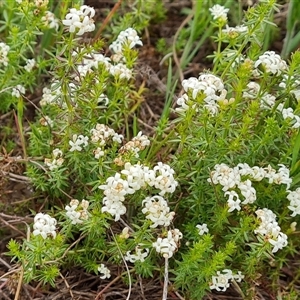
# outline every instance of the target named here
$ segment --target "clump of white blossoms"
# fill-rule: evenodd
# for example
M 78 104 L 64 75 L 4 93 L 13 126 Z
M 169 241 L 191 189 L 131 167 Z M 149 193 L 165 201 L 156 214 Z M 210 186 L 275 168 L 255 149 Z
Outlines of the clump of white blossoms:
M 120 216 L 126 213 L 126 208 L 123 203 L 125 199 L 125 195 L 132 194 L 136 191 L 131 188 L 126 180 L 122 179 L 120 173 L 116 173 L 115 176 L 107 178 L 105 185 L 100 185 L 99 188 L 104 190 L 104 194 L 102 212 L 107 212 L 113 216 L 115 216 L 115 221 L 118 221 L 120 218 Z
M 155 171 L 155 176 L 154 180 L 150 177 L 146 179 L 147 183 L 151 186 L 154 186 L 155 188 L 160 190 L 159 195 L 163 196 L 166 193 L 173 193 L 177 187 L 178 183 L 174 178 L 173 174 L 175 174 L 175 171 L 168 165 L 161 162 L 158 162 L 156 166 L 153 169 L 154 173 Z
M 227 14 L 229 10 L 230 9 L 226 8 L 225 7 L 218 4 L 215 5 L 209 9 L 214 20 L 218 20 L 219 19 L 223 21 L 227 21 Z
M 204 235 L 204 234 L 209 232 L 209 230 L 207 226 L 207 224 L 203 223 L 204 224 L 200 224 L 196 225 L 196 228 L 200 231 L 198 232 L 200 236 Z
M 94 20 L 91 18 L 93 18 L 95 14 L 95 10 L 91 7 L 86 5 L 82 5 L 79 10 L 75 9 L 76 8 L 71 8 L 70 11 L 62 22 L 65 26 L 69 27 L 69 32 L 72 33 L 76 32 L 76 35 L 82 35 L 87 32 L 91 32 L 95 30 Z
M 0 42 L 0 63 L 1 63 L 5 66 L 9 65 L 8 64 L 9 58 L 8 60 L 8 55 L 10 48 L 8 45 L 2 42 Z
M 281 103 L 277 106 L 277 110 L 281 112 L 282 114 L 283 119 L 289 119 L 291 127 L 296 129 L 300 127 L 300 118 L 298 115 L 294 114 L 294 112 L 293 108 L 290 107 L 286 108 L 282 107 L 284 106 L 283 103 Z
M 248 31 L 248 27 L 243 25 L 238 25 L 234 27 L 230 27 L 227 23 L 224 30 L 223 28 L 222 31 L 225 35 L 226 34 L 231 38 L 235 38 L 242 33 L 247 33 Z
M 132 165 L 128 162 L 124 164 L 124 168 L 121 173 L 117 173 L 107 179 L 105 184 L 99 186 L 104 192 L 102 212 L 107 212 L 115 217 L 115 221 L 119 220 L 121 215 L 126 214 L 126 208 L 123 203 L 125 200 L 125 196 L 132 194 L 148 185 L 160 190 L 159 195 L 164 195 L 166 193 L 173 193 L 178 184 L 174 177 L 173 178 L 174 170 L 167 165 L 160 162 L 155 166 L 153 170 L 149 169 L 149 167 L 138 164 Z M 166 219 L 171 217 L 170 214 Z
M 270 73 L 276 76 L 282 75 L 280 74 L 288 69 L 286 62 L 277 54 L 273 51 L 266 51 L 265 53 L 259 56 L 258 61 L 257 59 L 254 65 L 256 69 L 257 68 L 261 65 L 265 71 L 265 72 Z
M 126 256 L 124 257 L 126 261 L 130 261 L 131 263 L 135 263 L 137 261 L 144 262 L 146 257 L 147 257 L 149 253 L 149 249 L 148 248 L 142 249 L 141 248 L 142 245 L 138 245 L 135 249 L 135 254 L 131 254 L 131 251 L 128 251 L 126 252 Z M 141 251 L 145 250 L 144 251 L 144 252 Z
M 255 82 L 252 81 L 247 84 L 247 88 L 243 91 L 243 97 L 246 98 L 251 99 L 255 99 L 259 98 L 260 100 L 260 108 L 263 109 L 271 109 L 274 107 L 275 103 L 276 97 L 268 93 L 263 92 L 261 95 L 261 88 L 259 84 Z
M 59 27 L 59 22 L 57 18 L 55 16 L 51 11 L 46 11 L 44 16 L 41 19 L 41 21 L 45 24 L 43 25 L 51 29 L 55 29 L 57 31 Z
M 199 109 L 199 105 L 196 100 L 199 95 L 203 97 L 204 102 L 203 107 L 208 110 L 211 115 L 217 115 L 219 107 L 219 102 L 224 102 L 227 94 L 227 90 L 224 87 L 222 80 L 216 76 L 211 74 L 200 74 L 199 78 L 193 77 L 189 78 L 182 81 L 182 85 L 185 92 L 187 92 L 177 99 L 177 104 L 182 107 L 175 109 L 178 111 L 186 111 L 190 106 L 198 111 Z M 191 104 L 188 104 L 189 100 Z
M 69 141 L 69 144 L 71 147 L 69 151 L 71 152 L 76 151 L 82 151 L 82 147 L 87 147 L 88 145 L 88 139 L 90 139 L 86 136 L 74 134 L 72 137 L 72 140 Z
M 143 46 L 143 44 L 135 29 L 134 29 L 130 27 L 125 30 L 126 31 L 121 31 L 117 38 L 109 47 L 109 49 L 113 52 L 117 54 L 122 54 L 124 46 L 128 46 L 131 49 L 138 45 L 139 46 Z
M 288 194 L 287 198 L 290 202 L 290 205 L 288 207 L 292 212 L 291 216 L 294 217 L 297 215 L 300 215 L 300 188 L 298 188 L 294 191 L 288 191 Z
M 51 171 L 52 171 L 56 169 L 62 165 L 64 161 L 63 156 L 63 155 L 62 151 L 56 148 L 52 152 L 52 159 L 46 158 L 44 160 L 45 165 L 50 168 L 48 169 Z
M 83 199 L 81 202 L 81 204 L 77 199 L 73 199 L 69 202 L 71 203 L 65 207 L 66 211 L 66 215 L 72 222 L 70 223 L 75 224 L 79 224 L 83 223 L 83 221 L 88 219 L 88 212 L 89 202 Z
M 98 159 L 103 156 L 105 155 L 105 146 L 111 142 L 118 143 L 118 144 L 122 143 L 123 137 L 124 136 L 117 133 L 111 128 L 106 125 L 97 123 L 95 127 L 90 130 L 91 135 L 92 134 L 91 138 L 91 142 L 97 146 L 97 147 L 93 152 L 96 159 Z
M 100 278 L 102 279 L 110 278 L 111 277 L 110 270 L 103 264 L 102 264 L 98 267 L 98 271 L 104 275 L 101 275 Z
M 57 222 L 55 218 L 53 218 L 47 214 L 39 213 L 34 217 L 33 234 L 34 235 L 41 235 L 45 240 L 48 236 L 52 236 L 54 239 L 56 236 L 56 226 Z
M 265 168 L 261 168 L 257 166 L 251 167 L 245 163 L 244 164 L 240 163 L 236 167 L 232 168 L 223 163 L 215 165 L 214 169 L 211 173 L 208 182 L 221 185 L 224 192 L 224 197 L 228 196 L 228 200 L 227 203 L 229 208 L 229 212 L 236 210 L 240 211 L 241 207 L 240 204 L 253 204 L 256 200 L 256 190 L 252 185 L 252 181 L 260 181 L 267 178 L 270 184 L 285 184 L 288 191 L 293 179 L 290 178 L 289 169 L 280 163 L 278 172 L 269 165 Z M 240 198 L 240 195 L 244 197 L 243 202 Z M 234 189 L 238 189 L 238 194 Z M 243 177 L 248 177 L 247 179 L 243 179 Z
M 287 235 L 281 232 L 281 229 L 276 221 L 276 215 L 270 210 L 266 208 L 262 209 L 259 209 L 255 212 L 257 216 L 260 221 L 260 224 L 258 228 L 253 231 L 257 234 L 263 235 L 262 236 L 272 245 L 273 245 L 272 253 L 276 253 L 279 250 L 285 247 L 288 243 L 287 239 Z
M 210 289 L 214 289 L 218 291 L 219 292 L 223 292 L 227 290 L 227 289 L 230 285 L 230 281 L 233 280 L 238 281 L 236 282 L 241 282 L 244 277 L 240 271 L 236 274 L 233 274 L 231 270 L 227 269 L 225 269 L 220 272 L 221 271 L 217 271 L 217 276 L 212 276 L 212 281 L 210 285 Z
M 25 90 L 24 86 L 20 85 L 18 85 L 12 89 L 12 91 L 11 95 L 15 97 L 20 97 L 21 94 L 25 94 Z
M 119 63 L 115 65 L 111 65 L 110 70 L 111 75 L 120 79 L 125 79 L 129 80 L 132 76 L 132 70 L 128 68 L 127 67 L 125 64 Z
M 24 68 L 27 72 L 31 72 L 34 67 L 35 67 L 36 63 L 35 59 L 27 59 L 26 64 L 24 67 Z
M 164 226 L 166 227 L 170 225 L 174 217 L 175 213 L 176 212 L 170 212 L 170 209 L 167 202 L 163 197 L 159 196 L 155 195 L 157 196 L 149 197 L 145 198 L 142 202 L 142 203 L 144 207 L 141 212 L 146 215 L 146 219 L 148 219 L 154 224 L 150 225 L 150 228 L 155 228 L 158 226 Z
M 75 80 L 79 81 L 83 79 L 87 74 L 95 72 L 93 71 L 97 69 L 98 69 L 100 65 L 104 66 L 105 69 L 109 72 L 112 65 L 111 66 L 111 61 L 109 57 L 107 57 L 100 53 L 93 51 L 90 53 L 84 53 L 85 52 L 85 48 L 80 48 L 78 49 L 72 53 L 72 55 L 75 59 L 80 60 L 77 58 L 78 56 L 82 57 L 80 62 L 77 66 L 77 70 L 80 76 L 75 76 Z M 97 81 L 95 78 L 95 83 L 97 83 Z
M 157 241 L 152 244 L 153 248 L 155 248 L 158 253 L 162 254 L 163 257 L 168 258 L 172 257 L 175 252 L 176 252 L 178 248 L 183 235 L 182 234 L 178 229 L 172 229 L 174 230 L 170 230 L 167 232 L 167 236 L 166 238 L 158 237 Z
M 128 142 L 119 149 L 119 153 L 123 155 L 126 154 L 131 154 L 135 157 L 138 158 L 139 156 L 139 152 L 143 150 L 148 146 L 150 145 L 150 141 L 146 135 L 143 135 L 142 131 L 141 131 L 136 135 L 138 136 L 133 137 L 131 141 Z
M 42 98 L 40 101 L 40 105 L 42 106 L 51 105 L 58 106 L 63 109 L 67 108 L 64 97 L 62 97 L 62 93 L 59 81 L 55 81 L 51 84 L 50 88 L 44 87 L 43 89 L 43 93 Z M 72 82 L 71 81 L 68 85 L 68 89 L 70 92 L 69 94 L 71 98 L 70 100 L 74 103 L 74 98 L 73 96 L 76 90 L 77 90 L 77 86 Z

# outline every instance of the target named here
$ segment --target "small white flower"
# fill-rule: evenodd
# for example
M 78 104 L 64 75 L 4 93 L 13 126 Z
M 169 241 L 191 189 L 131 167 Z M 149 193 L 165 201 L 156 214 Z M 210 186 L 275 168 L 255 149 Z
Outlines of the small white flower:
M 52 236 L 54 239 L 56 236 L 56 226 L 57 222 L 55 218 L 53 218 L 47 214 L 39 213 L 34 217 L 34 223 L 33 227 L 34 231 L 33 230 L 33 235 L 41 235 L 45 240 L 49 235 Z
M 26 62 L 26 66 L 25 64 L 24 68 L 27 72 L 31 72 L 34 67 L 35 67 L 36 63 L 35 59 L 28 59 Z
M 80 204 L 79 201 L 77 199 L 73 199 L 69 202 L 71 203 L 65 207 L 66 212 L 66 216 L 73 221 L 70 223 L 75 224 L 80 224 L 84 222 L 82 221 L 88 219 L 88 214 L 87 210 L 89 206 L 89 202 L 83 199 Z
M 110 278 L 111 277 L 110 270 L 103 264 L 102 264 L 98 267 L 98 271 L 104 275 L 101 275 L 100 278 L 102 279 Z
M 229 281 L 233 278 L 232 271 L 230 270 L 224 269 L 221 274 L 221 272 L 219 271 L 217 271 L 217 276 L 212 276 L 212 284 L 210 285 L 210 289 L 215 289 L 220 292 L 221 291 L 223 292 L 227 290 L 227 289 L 230 285 Z
M 72 137 L 72 140 L 69 141 L 69 145 L 71 146 L 70 152 L 76 151 L 80 151 L 82 150 L 82 146 L 85 147 L 88 145 L 88 137 L 86 136 L 74 134 Z
M 165 226 L 165 227 L 169 226 L 175 214 L 174 212 L 171 212 L 166 200 L 162 197 L 160 196 L 155 196 L 151 197 L 148 197 L 142 201 L 142 204 L 144 208 L 142 209 L 142 213 L 146 215 L 146 219 L 150 219 L 153 223 L 150 227 L 152 228 L 156 228 L 158 226 Z
M 132 76 L 132 70 L 126 67 L 127 66 L 121 63 L 116 64 L 118 65 L 111 65 L 110 70 L 111 75 L 112 75 L 121 79 L 125 79 L 129 80 Z
M 234 191 L 227 191 L 223 194 L 226 196 L 228 195 L 229 196 L 227 201 L 228 207 L 229 207 L 228 212 L 231 212 L 235 210 L 235 209 L 239 211 L 241 210 L 241 205 L 240 207 L 241 200 L 239 198 L 238 194 Z
M 76 35 L 82 35 L 87 32 L 91 32 L 94 31 L 95 27 L 94 22 L 92 18 L 93 18 L 95 14 L 95 10 L 93 8 L 86 5 L 82 5 L 79 10 L 74 9 L 76 8 L 71 8 L 70 11 L 62 22 L 65 26 L 69 27 L 69 32 L 76 32 Z
M 248 27 L 243 25 L 240 25 L 233 27 L 228 26 L 228 24 L 226 24 L 225 29 L 222 29 L 222 32 L 231 36 L 235 36 L 237 34 L 244 33 L 248 32 Z
M 44 16 L 41 19 L 45 26 L 52 29 L 53 28 L 57 31 L 59 27 L 59 22 L 58 20 L 52 12 L 48 11 L 46 11 Z
M 143 253 L 142 251 L 143 249 L 140 248 L 140 245 L 138 245 L 135 249 L 136 254 L 131 254 L 130 251 L 127 251 L 126 253 L 125 260 L 130 261 L 132 263 L 136 262 L 137 261 L 144 262 L 146 257 L 147 257 L 149 253 L 149 249 L 147 248 L 144 249 L 144 251 Z
M 200 231 L 198 232 L 200 236 L 204 235 L 204 234 L 209 232 L 209 229 L 207 228 L 207 224 L 203 223 L 205 224 L 199 225 L 201 224 L 196 225 L 196 228 Z
M 227 290 L 227 289 L 230 285 L 230 280 L 235 280 L 240 283 L 243 278 L 244 280 L 244 276 L 239 270 L 237 274 L 233 274 L 233 272 L 232 271 L 228 269 L 225 269 L 220 272 L 221 271 L 217 271 L 217 276 L 212 276 L 212 282 L 210 286 L 210 289 L 215 289 L 220 292 L 223 292 Z
M 251 204 L 255 202 L 256 200 L 256 190 L 252 187 L 252 183 L 251 180 L 247 179 L 246 181 L 241 182 L 238 184 L 238 188 L 239 188 L 241 193 L 244 197 L 245 198 L 242 204 Z
M 173 169 L 168 165 L 161 162 L 158 162 L 156 166 L 153 169 L 155 173 L 155 177 L 154 181 L 150 182 L 151 181 L 147 182 L 150 186 L 154 186 L 156 188 L 160 190 L 160 191 L 159 195 L 163 196 L 166 193 L 173 193 L 175 190 L 178 184 L 178 182 L 174 179 L 173 174 L 175 173 Z
M 8 45 L 2 42 L 0 42 L 0 65 L 1 63 L 5 66 L 9 65 L 8 64 L 9 58 L 8 60 L 8 55 L 10 48 Z
M 209 9 L 214 20 L 218 19 L 227 20 L 227 14 L 229 10 L 230 9 L 226 8 L 225 7 L 218 4 L 215 5 Z
M 155 241 L 152 245 L 154 249 L 155 248 L 157 252 L 162 254 L 163 257 L 168 258 L 172 257 L 179 245 L 179 241 L 182 237 L 182 233 L 177 229 L 173 229 L 175 230 L 169 230 L 166 238 L 163 238 L 159 237 L 156 242 Z
M 128 28 L 124 31 L 120 32 L 120 33 L 117 38 L 117 40 L 112 43 L 109 47 L 110 50 L 117 54 L 122 53 L 124 45 L 128 45 L 128 46 L 130 49 L 138 45 L 140 46 L 144 45 L 143 44 L 135 29 L 131 28 Z
M 109 100 L 107 96 L 107 95 L 102 93 L 98 99 L 98 103 L 107 106 L 109 102 Z
M 287 239 L 287 235 L 281 232 L 279 232 L 279 233 L 276 240 L 272 239 L 270 239 L 268 240 L 270 244 L 271 244 L 275 247 L 272 249 L 272 253 L 276 253 L 279 250 L 287 246 L 288 242 Z
M 266 72 L 278 76 L 284 71 L 288 68 L 286 63 L 285 61 L 281 59 L 280 55 L 276 54 L 274 51 L 267 51 L 262 55 L 260 55 L 258 60 L 256 61 L 254 65 L 256 69 L 259 65 L 262 65 Z
M 11 95 L 15 97 L 20 97 L 20 94 L 25 94 L 25 88 L 21 85 L 17 85 L 16 87 L 12 89 L 12 91 Z
M 288 191 L 288 194 L 287 198 L 290 202 L 290 205 L 288 207 L 292 212 L 291 216 L 294 217 L 297 215 L 300 215 L 300 188 L 298 188 L 294 191 Z

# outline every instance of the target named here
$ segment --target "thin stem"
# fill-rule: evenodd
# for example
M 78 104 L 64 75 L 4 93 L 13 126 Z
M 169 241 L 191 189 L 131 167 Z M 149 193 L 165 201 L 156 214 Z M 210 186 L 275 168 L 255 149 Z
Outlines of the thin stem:
M 168 288 L 168 265 L 169 267 L 168 261 L 168 257 L 165 257 L 165 263 L 164 280 L 163 293 L 162 300 L 167 300 Z

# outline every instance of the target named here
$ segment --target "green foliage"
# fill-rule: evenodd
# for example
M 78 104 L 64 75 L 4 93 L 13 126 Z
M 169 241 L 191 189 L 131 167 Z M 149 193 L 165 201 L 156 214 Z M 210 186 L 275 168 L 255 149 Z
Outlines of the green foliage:
M 117 43 L 83 38 L 78 32 L 85 26 L 72 30 L 67 26 L 60 26 L 57 30 L 47 28 L 41 18 L 48 8 L 44 5 L 36 12 L 36 2 L 24 1 L 19 6 L 8 1 L 0 9 L 2 17 L 0 32 L 10 49 L 8 54 L 9 64 L 0 70 L 1 108 L 4 112 L 14 106 L 17 112 L 18 129 L 24 133 L 25 105 L 23 95 L 11 96 L 12 89 L 21 84 L 31 93 L 40 95 L 35 121 L 31 124 L 27 142 L 25 135 L 20 140 L 28 155 L 26 173 L 40 199 L 47 198 L 47 206 L 43 206 L 44 212 L 36 215 L 27 238 L 19 242 L 12 240 L 8 243 L 8 254 L 21 268 L 25 282 L 35 281 L 55 286 L 57 278 L 65 268 L 80 267 L 103 278 L 109 278 L 108 266 L 116 266 L 120 270 L 123 281 L 128 283 L 141 276 L 147 278 L 163 274 L 163 261 L 168 262 L 172 283 L 189 299 L 201 299 L 211 290 L 225 291 L 233 280 L 242 295 L 255 298 L 255 283 L 260 274 L 265 274 L 275 295 L 281 268 L 297 253 L 299 245 L 294 222 L 299 222 L 298 201 L 300 174 L 299 95 L 300 55 L 297 50 L 287 63 L 271 52 L 265 52 L 271 40 L 265 38 L 274 29 L 273 16 L 278 7 L 276 0 L 261 1 L 243 14 L 241 6 L 235 1 L 195 1 L 193 8 L 182 11 L 188 16 L 174 38 L 173 56 L 180 56 L 175 65 L 183 72 L 204 44 L 213 43 L 215 52 L 208 56 L 213 62 L 212 70 L 201 73 L 199 78 L 186 78 L 182 83 L 184 92 L 177 101 L 177 110 L 173 110 L 179 72 L 169 58 L 166 87 L 165 104 L 151 141 L 138 130 L 138 109 L 143 99 L 144 85 L 138 86 L 134 76 L 138 55 L 135 44 L 142 45 L 136 33 L 164 19 L 163 1 L 147 1 L 137 0 L 129 7 L 125 2 L 126 14 L 122 16 L 116 14 L 111 21 L 111 27 L 102 35 L 109 40 L 118 36 Z M 49 5 L 62 21 L 71 7 L 66 4 L 55 7 L 53 0 Z M 231 11 L 220 16 L 207 13 L 217 2 Z M 31 57 L 35 57 L 37 64 L 29 73 L 23 67 Z M 162 51 L 169 50 L 165 40 L 160 40 L 156 47 Z M 80 10 L 82 2 L 78 1 L 73 6 Z M 288 28 L 292 32 L 296 25 L 291 23 Z M 291 294 L 297 292 L 290 286 Z M 47 80 L 40 79 L 47 73 Z

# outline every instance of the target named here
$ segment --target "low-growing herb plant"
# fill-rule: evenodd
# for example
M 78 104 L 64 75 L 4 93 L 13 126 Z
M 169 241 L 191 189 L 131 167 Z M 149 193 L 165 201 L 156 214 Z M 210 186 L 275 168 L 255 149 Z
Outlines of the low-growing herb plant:
M 63 269 L 68 266 L 77 267 L 96 274 L 103 280 L 121 279 L 130 286 L 135 276 L 152 277 L 159 271 L 164 279 L 163 299 L 167 299 L 169 280 L 188 299 L 201 299 L 210 291 L 225 292 L 232 283 L 244 299 L 255 299 L 254 286 L 261 283 L 261 274 L 265 274 L 270 285 L 278 280 L 281 269 L 295 253 L 299 245 L 297 227 L 300 211 L 299 135 L 300 119 L 298 111 L 300 63 L 300 53 L 295 51 L 287 62 L 273 51 L 261 51 L 264 30 L 271 25 L 270 18 L 278 7 L 275 0 L 266 0 L 252 7 L 246 12 L 242 23 L 234 27 L 229 27 L 227 14 L 231 8 L 216 4 L 211 6 L 207 17 L 215 33 L 214 40 L 217 50 L 210 56 L 213 60 L 213 68 L 193 77 L 182 79 L 182 92 L 177 99 L 174 118 L 170 120 L 170 102 L 166 108 L 152 138 L 139 130 L 136 120 L 136 112 L 142 100 L 143 89 L 136 89 L 134 73 L 139 49 L 143 43 L 137 31 L 132 27 L 120 29 L 115 40 L 109 44 L 102 40 L 83 39 L 85 34 L 92 34 L 96 29 L 94 21 L 95 9 L 86 5 L 77 5 L 65 11 L 61 21 L 49 21 L 57 32 L 56 56 L 51 56 L 51 78 L 43 90 L 37 111 L 36 122 L 31 124 L 26 162 L 26 173 L 44 205 L 39 211 L 34 212 L 33 224 L 28 226 L 27 240 L 21 241 L 11 240 L 8 245 L 8 255 L 19 264 L 19 275 L 25 282 L 36 281 L 54 286 Z M 12 92 L 19 102 L 23 100 L 23 81 L 16 76 Z M 10 59 L 10 47 L 2 43 L 2 64 L 7 66 Z M 32 12 L 33 6 L 26 1 L 19 1 L 22 9 Z M 25 70 L 34 68 L 34 61 L 27 61 Z M 41 4 L 47 16 L 46 1 L 36 1 Z M 8 91 L 8 85 L 3 84 L 2 90 Z M 298 293 L 291 288 L 290 294 Z

